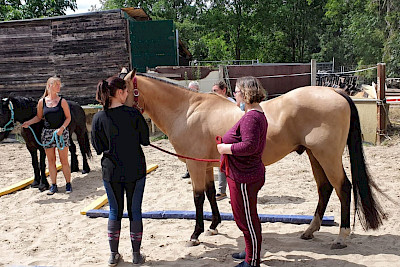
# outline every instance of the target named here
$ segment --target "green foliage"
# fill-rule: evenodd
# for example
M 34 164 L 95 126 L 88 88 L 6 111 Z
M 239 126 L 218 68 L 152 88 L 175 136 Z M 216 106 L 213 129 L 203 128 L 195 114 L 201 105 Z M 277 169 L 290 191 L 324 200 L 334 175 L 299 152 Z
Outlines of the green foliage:
M 400 31 L 394 31 L 385 42 L 385 46 L 384 50 L 385 50 L 383 61 L 388 63 L 387 64 L 387 76 L 390 77 L 399 77 L 400 75 Z
M 27 19 L 36 18 L 57 16 L 61 15 L 65 15 L 66 10 L 69 8 L 73 10 L 77 9 L 76 0 L 27 0 L 23 1 L 17 0 L 0 0 L 0 20 L 10 20 Z

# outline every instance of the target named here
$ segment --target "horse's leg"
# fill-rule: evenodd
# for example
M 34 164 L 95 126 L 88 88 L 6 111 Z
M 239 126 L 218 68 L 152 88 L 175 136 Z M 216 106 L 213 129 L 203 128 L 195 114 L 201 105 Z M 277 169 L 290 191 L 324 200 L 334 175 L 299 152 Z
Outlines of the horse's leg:
M 41 181 L 39 186 L 39 190 L 42 191 L 48 190 L 50 186 L 47 180 L 46 173 L 45 174 L 46 165 L 46 161 L 45 163 L 46 157 L 46 156 L 44 148 L 40 147 L 39 149 L 40 161 L 40 165 Z
M 204 222 L 203 207 L 205 198 L 205 194 L 204 192 L 206 188 L 206 164 L 203 162 L 195 162 L 188 159 L 187 166 L 191 177 L 193 190 L 194 202 L 196 209 L 196 222 L 195 229 L 190 239 L 189 246 L 195 246 L 200 244 L 198 238 L 200 234 L 204 232 Z
M 347 247 L 345 243 L 346 238 L 350 235 L 351 230 L 350 229 L 350 216 L 351 190 L 352 186 L 344 171 L 342 166 L 343 177 L 344 176 L 343 182 L 338 189 L 335 188 L 337 194 L 340 200 L 341 204 L 341 218 L 340 231 L 338 236 L 335 240 L 333 244 L 331 245 L 331 249 L 339 249 Z
M 80 149 L 82 157 L 83 163 L 82 174 L 88 173 L 90 172 L 90 168 L 88 164 L 87 155 L 87 151 L 86 151 L 89 146 L 90 149 L 90 146 L 86 143 L 90 141 L 89 140 L 87 134 L 87 132 L 83 131 L 78 131 L 78 128 L 75 132 L 77 136 L 78 142 Z
M 71 161 L 71 172 L 78 172 L 79 170 L 78 161 L 76 151 L 76 146 L 72 139 L 72 133 L 70 133 L 70 148 L 69 146 Z
M 313 174 L 316 181 L 319 197 L 318 204 L 312 220 L 309 227 L 305 230 L 301 236 L 302 239 L 308 240 L 314 238 L 313 233 L 319 230 L 321 225 L 323 216 L 325 212 L 330 197 L 333 190 L 333 188 L 328 179 L 323 169 L 317 160 L 312 154 L 311 150 L 307 149 L 307 153 L 309 157 L 312 168 Z
M 351 184 L 347 177 L 343 168 L 342 161 L 342 153 L 334 153 L 332 148 L 332 151 L 326 151 L 326 149 L 323 151 L 313 152 L 313 154 L 318 161 L 321 165 L 324 170 L 327 177 L 330 183 L 335 189 L 336 193 L 340 199 L 341 205 L 341 216 L 340 231 L 338 236 L 335 240 L 330 249 L 338 249 L 348 247 L 345 243 L 346 238 L 350 235 L 350 213 L 351 191 Z
M 34 147 L 27 146 L 27 148 L 31 156 L 32 165 L 34 172 L 34 180 L 32 184 L 31 185 L 32 188 L 38 188 L 40 183 L 40 172 L 38 159 L 37 154 L 37 149 Z
M 194 192 L 194 201 L 196 209 L 196 222 L 195 229 L 190 239 L 190 246 L 195 246 L 200 244 L 200 243 L 198 239 L 199 235 L 204 232 L 204 225 L 203 208 L 205 197 L 204 191 L 200 191 L 202 192 Z
M 214 235 L 218 234 L 217 227 L 221 222 L 221 218 L 216 199 L 216 191 L 215 187 L 214 180 L 213 168 L 212 168 L 206 171 L 207 181 L 208 179 L 208 181 L 206 189 L 206 194 L 211 206 L 212 214 L 212 222 L 208 231 L 207 229 L 206 235 Z

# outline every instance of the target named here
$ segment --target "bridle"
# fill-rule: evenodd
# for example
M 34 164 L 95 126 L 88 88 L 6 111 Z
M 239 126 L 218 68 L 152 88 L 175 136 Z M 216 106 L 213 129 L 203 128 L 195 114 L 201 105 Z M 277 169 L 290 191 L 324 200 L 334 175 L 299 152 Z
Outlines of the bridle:
M 181 155 L 167 151 L 153 144 L 150 144 L 150 146 L 168 154 L 182 158 L 187 159 L 198 161 L 209 162 L 218 162 L 221 160 L 217 159 L 206 159 L 194 158 Z M 133 93 L 134 98 L 133 103 L 133 107 L 137 109 L 142 113 L 144 112 L 144 108 L 142 108 L 139 104 L 138 99 L 140 94 L 138 89 L 136 76 L 134 76 L 132 82 L 133 80 L 133 88 L 134 86 Z M 217 143 L 221 143 L 221 137 L 217 137 Z M 228 168 L 227 162 L 227 158 L 226 161 L 226 168 Z
M 9 101 L 9 105 L 8 105 L 11 112 L 11 117 L 9 121 L 3 126 L 5 127 L 0 127 L 0 132 L 4 132 L 13 130 L 14 129 L 14 122 L 15 124 L 14 117 L 14 112 L 13 105 L 11 101 Z M 6 127 L 10 125 L 11 124 L 13 124 L 13 126 L 12 126 L 8 128 Z
M 142 113 L 144 112 L 144 108 L 142 108 L 139 104 L 138 97 L 139 99 L 139 92 L 137 84 L 137 80 L 136 76 L 134 76 L 133 81 L 133 87 L 134 85 L 133 94 L 134 98 L 133 103 L 133 107 L 137 109 Z

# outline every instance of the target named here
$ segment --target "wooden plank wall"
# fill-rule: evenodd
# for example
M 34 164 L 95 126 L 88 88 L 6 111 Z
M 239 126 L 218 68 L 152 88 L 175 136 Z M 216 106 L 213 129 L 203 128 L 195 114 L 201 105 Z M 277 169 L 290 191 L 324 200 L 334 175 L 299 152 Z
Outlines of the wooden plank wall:
M 119 11 L 107 12 L 100 12 L 88 13 L 81 16 L 70 16 L 56 17 L 48 19 L 0 23 L 0 95 L 5 96 L 11 93 L 38 98 L 43 94 L 46 82 L 49 77 L 56 75 L 61 78 L 63 85 L 60 93 L 68 99 L 76 101 L 82 105 L 96 103 L 95 96 L 96 86 L 98 81 L 118 73 L 121 67 L 130 67 L 126 33 L 126 21 Z
M 39 89 L 41 95 L 48 77 L 54 75 L 54 64 L 49 56 L 52 48 L 51 26 L 50 21 L 42 20 L 37 20 L 27 23 L 23 22 L 7 23 L 0 23 L 0 94 L 3 96 L 13 92 L 18 94 L 25 93 L 30 96 L 33 92 L 37 94 Z

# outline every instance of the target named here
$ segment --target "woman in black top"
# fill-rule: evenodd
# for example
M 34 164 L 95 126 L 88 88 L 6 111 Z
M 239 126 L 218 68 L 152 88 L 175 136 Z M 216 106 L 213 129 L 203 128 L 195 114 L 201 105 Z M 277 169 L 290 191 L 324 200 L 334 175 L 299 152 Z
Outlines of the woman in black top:
M 39 101 L 37 107 L 37 115 L 33 118 L 23 123 L 22 127 L 26 128 L 32 124 L 39 122 L 44 117 L 45 121 L 41 136 L 41 142 L 48 145 L 44 147 L 47 159 L 50 176 L 52 184 L 48 193 L 48 195 L 52 195 L 58 191 L 56 180 L 57 176 L 56 161 L 56 156 L 55 149 L 57 145 L 55 140 L 49 144 L 48 144 L 52 137 L 54 132 L 56 131 L 58 136 L 62 136 L 66 146 L 62 149 L 58 149 L 58 152 L 62 166 L 62 170 L 66 181 L 66 193 L 72 193 L 71 178 L 71 173 L 68 158 L 68 148 L 70 145 L 68 126 L 71 120 L 70 110 L 67 101 L 58 95 L 61 87 L 61 80 L 57 77 L 50 77 L 47 82 L 45 92 L 43 96 Z
M 124 105 L 128 94 L 124 80 L 117 77 L 112 77 L 98 83 L 96 98 L 103 106 L 104 110 L 97 113 L 93 118 L 91 136 L 93 146 L 99 155 L 103 153 L 101 161 L 103 182 L 106 190 L 110 209 L 108 224 L 108 236 L 111 253 L 109 261 L 109 266 L 115 266 L 118 262 L 121 256 L 118 252 L 119 238 L 123 213 L 124 201 L 124 192 L 126 192 L 127 207 L 130 223 L 130 234 L 133 253 L 133 264 L 140 264 L 144 262 L 144 257 L 140 252 L 143 228 L 141 208 L 146 176 L 146 163 L 144 154 L 140 145 L 149 145 L 149 130 L 144 118 L 138 110 Z

